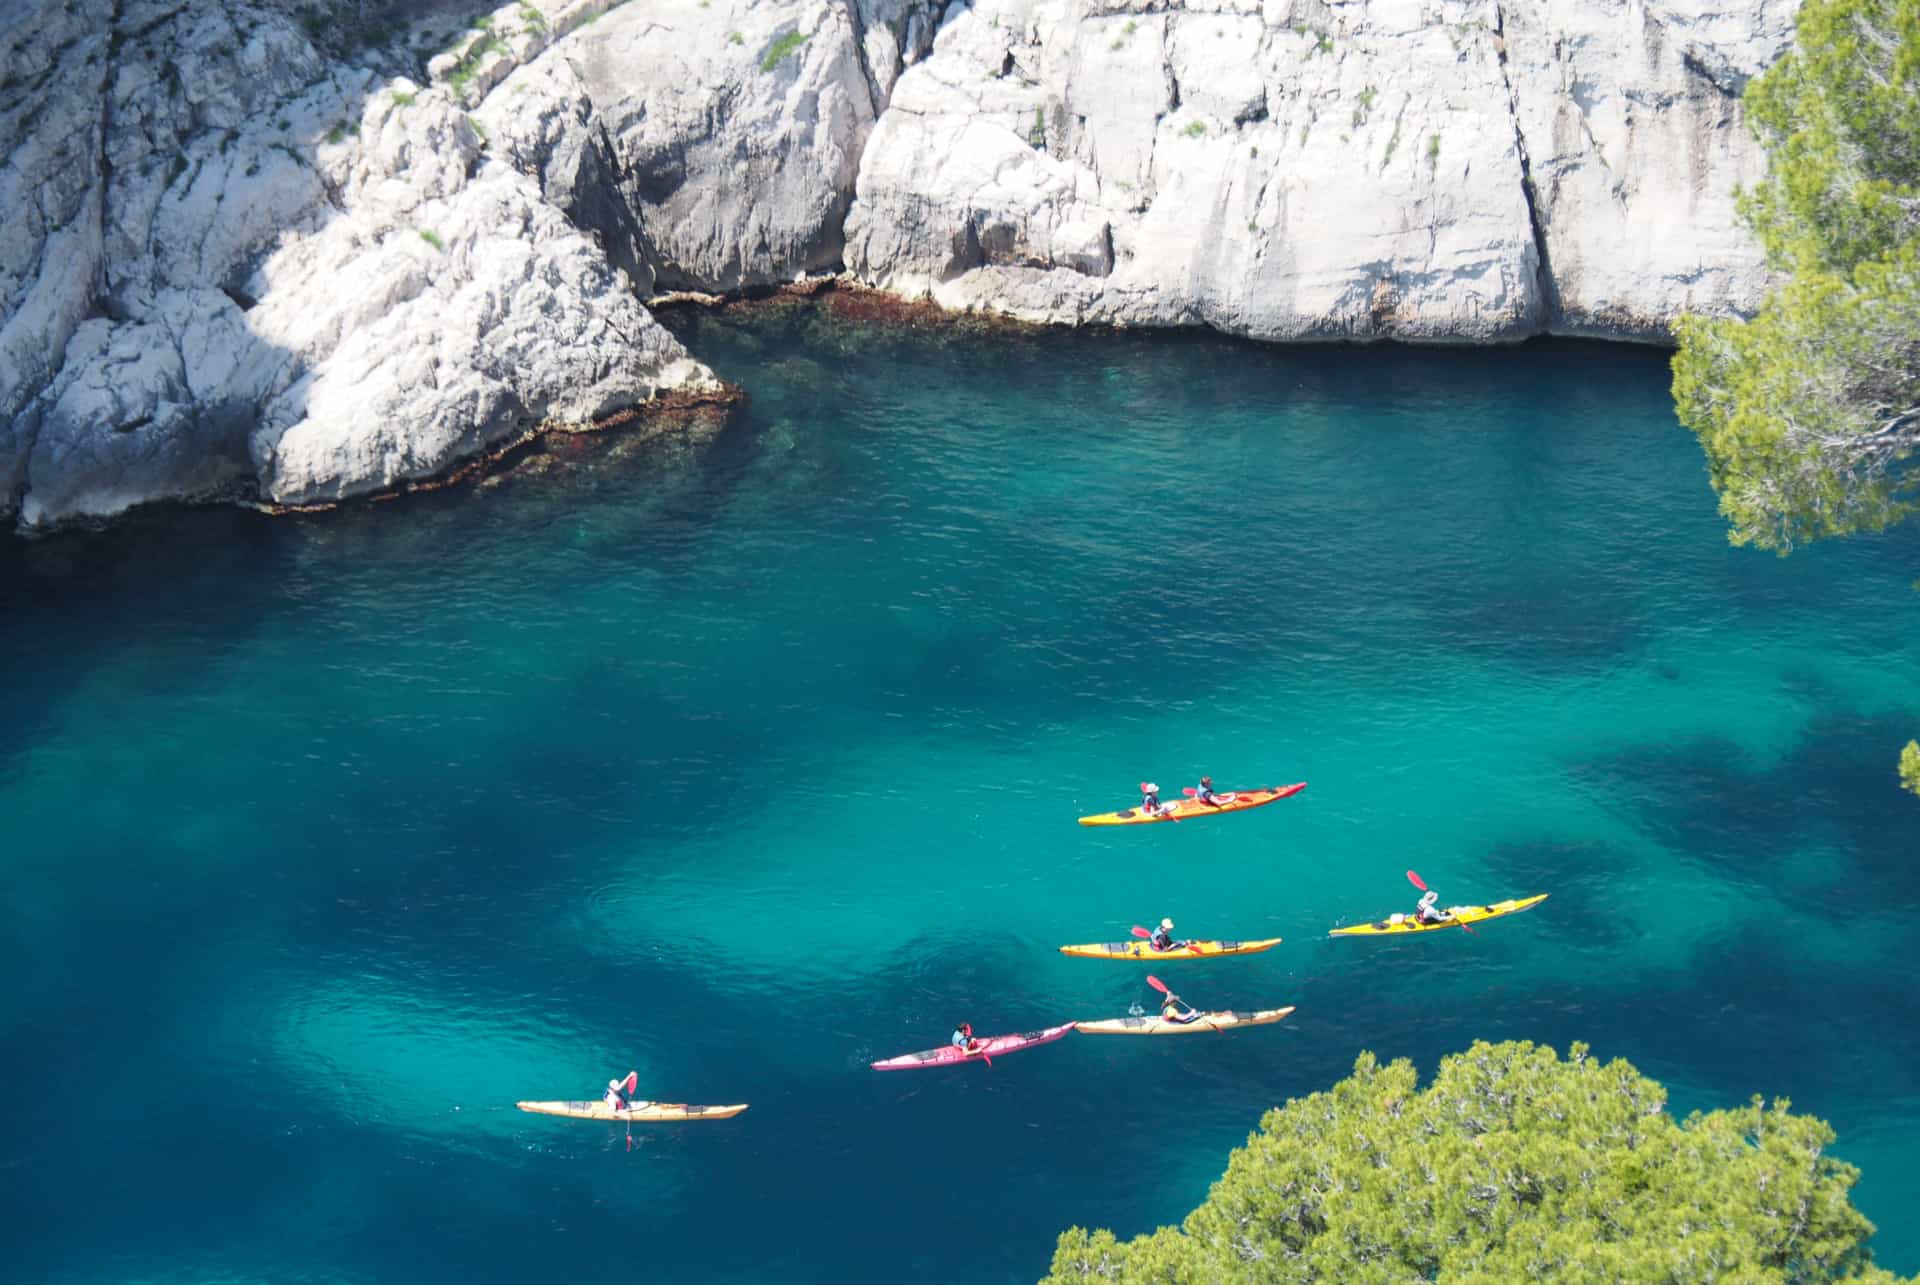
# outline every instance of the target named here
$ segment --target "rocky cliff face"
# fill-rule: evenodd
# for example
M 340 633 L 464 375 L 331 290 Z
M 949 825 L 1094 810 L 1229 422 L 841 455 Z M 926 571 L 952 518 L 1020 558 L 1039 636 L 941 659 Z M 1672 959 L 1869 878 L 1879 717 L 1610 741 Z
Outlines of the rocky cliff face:
M 905 73 L 864 157 L 848 231 L 848 266 L 877 284 L 1036 319 L 1206 325 L 1263 338 L 1500 339 L 1543 331 L 1657 338 L 1679 311 L 1750 307 L 1764 281 L 1759 254 L 1735 220 L 1733 189 L 1759 174 L 1760 155 L 1738 119 L 1738 89 L 1786 46 L 1792 6 L 1627 0 L 1276 0 L 1169 5 L 1138 0 L 980 0 L 950 16 L 929 59 Z
M 39 4 L 7 53 L 0 201 L 15 228 L 0 255 L 0 501 L 27 527 L 116 513 L 140 501 L 230 493 L 282 504 L 336 499 L 431 476 L 544 420 L 588 420 L 713 377 L 656 324 L 596 244 L 542 197 L 537 181 L 485 152 L 478 131 L 449 93 L 325 58 L 287 12 L 245 4 L 124 2 Z
M 1786 45 L 1793 0 L 1265 0 L 672 0 L 517 3 L 477 16 L 444 0 L 32 0 L 0 43 L 0 509 L 31 529 L 155 499 L 223 495 L 287 504 L 342 498 L 429 476 L 545 421 L 586 420 L 715 379 L 652 320 L 641 301 L 656 290 L 751 288 L 842 266 L 870 284 L 1035 319 L 1213 327 L 1268 339 L 1367 337 L 1481 341 L 1551 331 L 1651 338 L 1680 310 L 1748 307 L 1764 281 L 1758 254 L 1735 220 L 1731 194 L 1760 164 L 1739 117 L 1739 90 Z

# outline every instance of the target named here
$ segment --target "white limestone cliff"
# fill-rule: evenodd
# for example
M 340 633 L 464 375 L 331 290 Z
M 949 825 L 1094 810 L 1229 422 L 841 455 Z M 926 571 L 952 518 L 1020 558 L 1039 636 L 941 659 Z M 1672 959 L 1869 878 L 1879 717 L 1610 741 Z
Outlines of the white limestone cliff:
M 24 528 L 114 514 L 141 502 L 229 493 L 283 505 L 336 499 L 430 477 L 545 420 L 593 420 L 671 390 L 715 383 L 649 315 L 594 242 L 545 201 L 533 180 L 485 153 L 471 122 L 446 93 L 328 61 L 285 13 L 242 4 L 165 5 L 46 5 L 7 56 L 10 82 L 37 64 L 46 70 L 28 93 L 4 105 L 0 200 L 23 215 L 28 236 L 8 239 L 0 270 L 0 509 L 16 506 Z
M 1740 117 L 1739 91 L 1788 44 L 1794 0 L 566 0 L 509 4 L 468 24 L 438 0 L 28 0 L 0 47 L 0 511 L 35 529 L 159 499 L 224 496 L 279 504 L 334 500 L 432 477 L 545 421 L 589 420 L 716 379 L 650 318 L 642 300 L 659 290 L 749 290 L 844 266 L 858 281 L 960 307 L 1050 321 L 1205 326 L 1265 339 L 1511 340 L 1546 331 L 1657 340 L 1681 311 L 1749 309 L 1765 284 L 1764 266 L 1732 203 L 1763 162 Z M 327 24 L 351 11 L 399 14 L 374 42 L 345 53 Z
M 1759 151 L 1739 120 L 1737 90 L 1787 45 L 1793 5 L 1674 0 L 1200 0 L 979 0 L 949 14 L 930 56 L 905 73 L 865 153 L 847 229 L 849 269 L 872 284 L 1040 320 L 1204 325 L 1261 338 L 1503 339 L 1550 331 L 1657 339 L 1680 311 L 1748 309 L 1765 282 L 1760 254 L 1735 217 L 1733 189 L 1762 172 Z

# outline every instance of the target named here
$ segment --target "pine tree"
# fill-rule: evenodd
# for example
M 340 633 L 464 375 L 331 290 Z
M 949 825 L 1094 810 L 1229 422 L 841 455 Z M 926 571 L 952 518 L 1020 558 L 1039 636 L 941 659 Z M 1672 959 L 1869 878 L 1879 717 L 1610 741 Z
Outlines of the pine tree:
M 1857 1170 L 1825 1154 L 1836 1135 L 1821 1119 L 1791 1113 L 1785 1101 L 1672 1119 L 1663 1088 L 1620 1059 L 1603 1065 L 1576 1043 L 1568 1060 L 1527 1042 L 1479 1043 L 1447 1059 L 1424 1091 L 1406 1060 L 1383 1066 L 1364 1053 L 1346 1081 L 1269 1112 L 1203 1203 L 1182 1224 L 1122 1243 L 1109 1232 L 1074 1228 L 1060 1236 L 1048 1285 L 1324 1281 L 1893 1281 L 1866 1249 L 1873 1227 L 1849 1202 Z

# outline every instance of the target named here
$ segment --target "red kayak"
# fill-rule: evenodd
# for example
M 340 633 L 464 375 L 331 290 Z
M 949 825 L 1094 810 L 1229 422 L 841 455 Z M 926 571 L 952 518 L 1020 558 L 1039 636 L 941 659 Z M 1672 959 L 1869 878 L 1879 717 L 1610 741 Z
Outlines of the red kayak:
M 873 1069 L 883 1071 L 914 1069 L 990 1059 L 1001 1054 L 1015 1052 L 1057 1040 L 1074 1029 L 1073 1023 L 1031 1032 L 990 1037 L 980 1042 L 980 1046 L 969 1052 L 951 1044 L 935 1049 L 912 1053 L 872 1063 Z

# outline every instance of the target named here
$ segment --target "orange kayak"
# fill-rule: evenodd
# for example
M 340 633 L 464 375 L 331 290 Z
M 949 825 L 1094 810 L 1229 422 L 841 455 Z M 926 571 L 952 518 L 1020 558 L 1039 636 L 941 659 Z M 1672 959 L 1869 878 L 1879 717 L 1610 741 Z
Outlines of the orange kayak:
M 1190 797 L 1164 806 L 1157 814 L 1148 814 L 1138 807 L 1081 817 L 1077 821 L 1082 826 L 1132 825 L 1184 820 L 1219 813 L 1249 810 L 1292 796 L 1307 787 L 1305 781 L 1289 785 L 1219 793 L 1215 804 L 1202 803 Z

